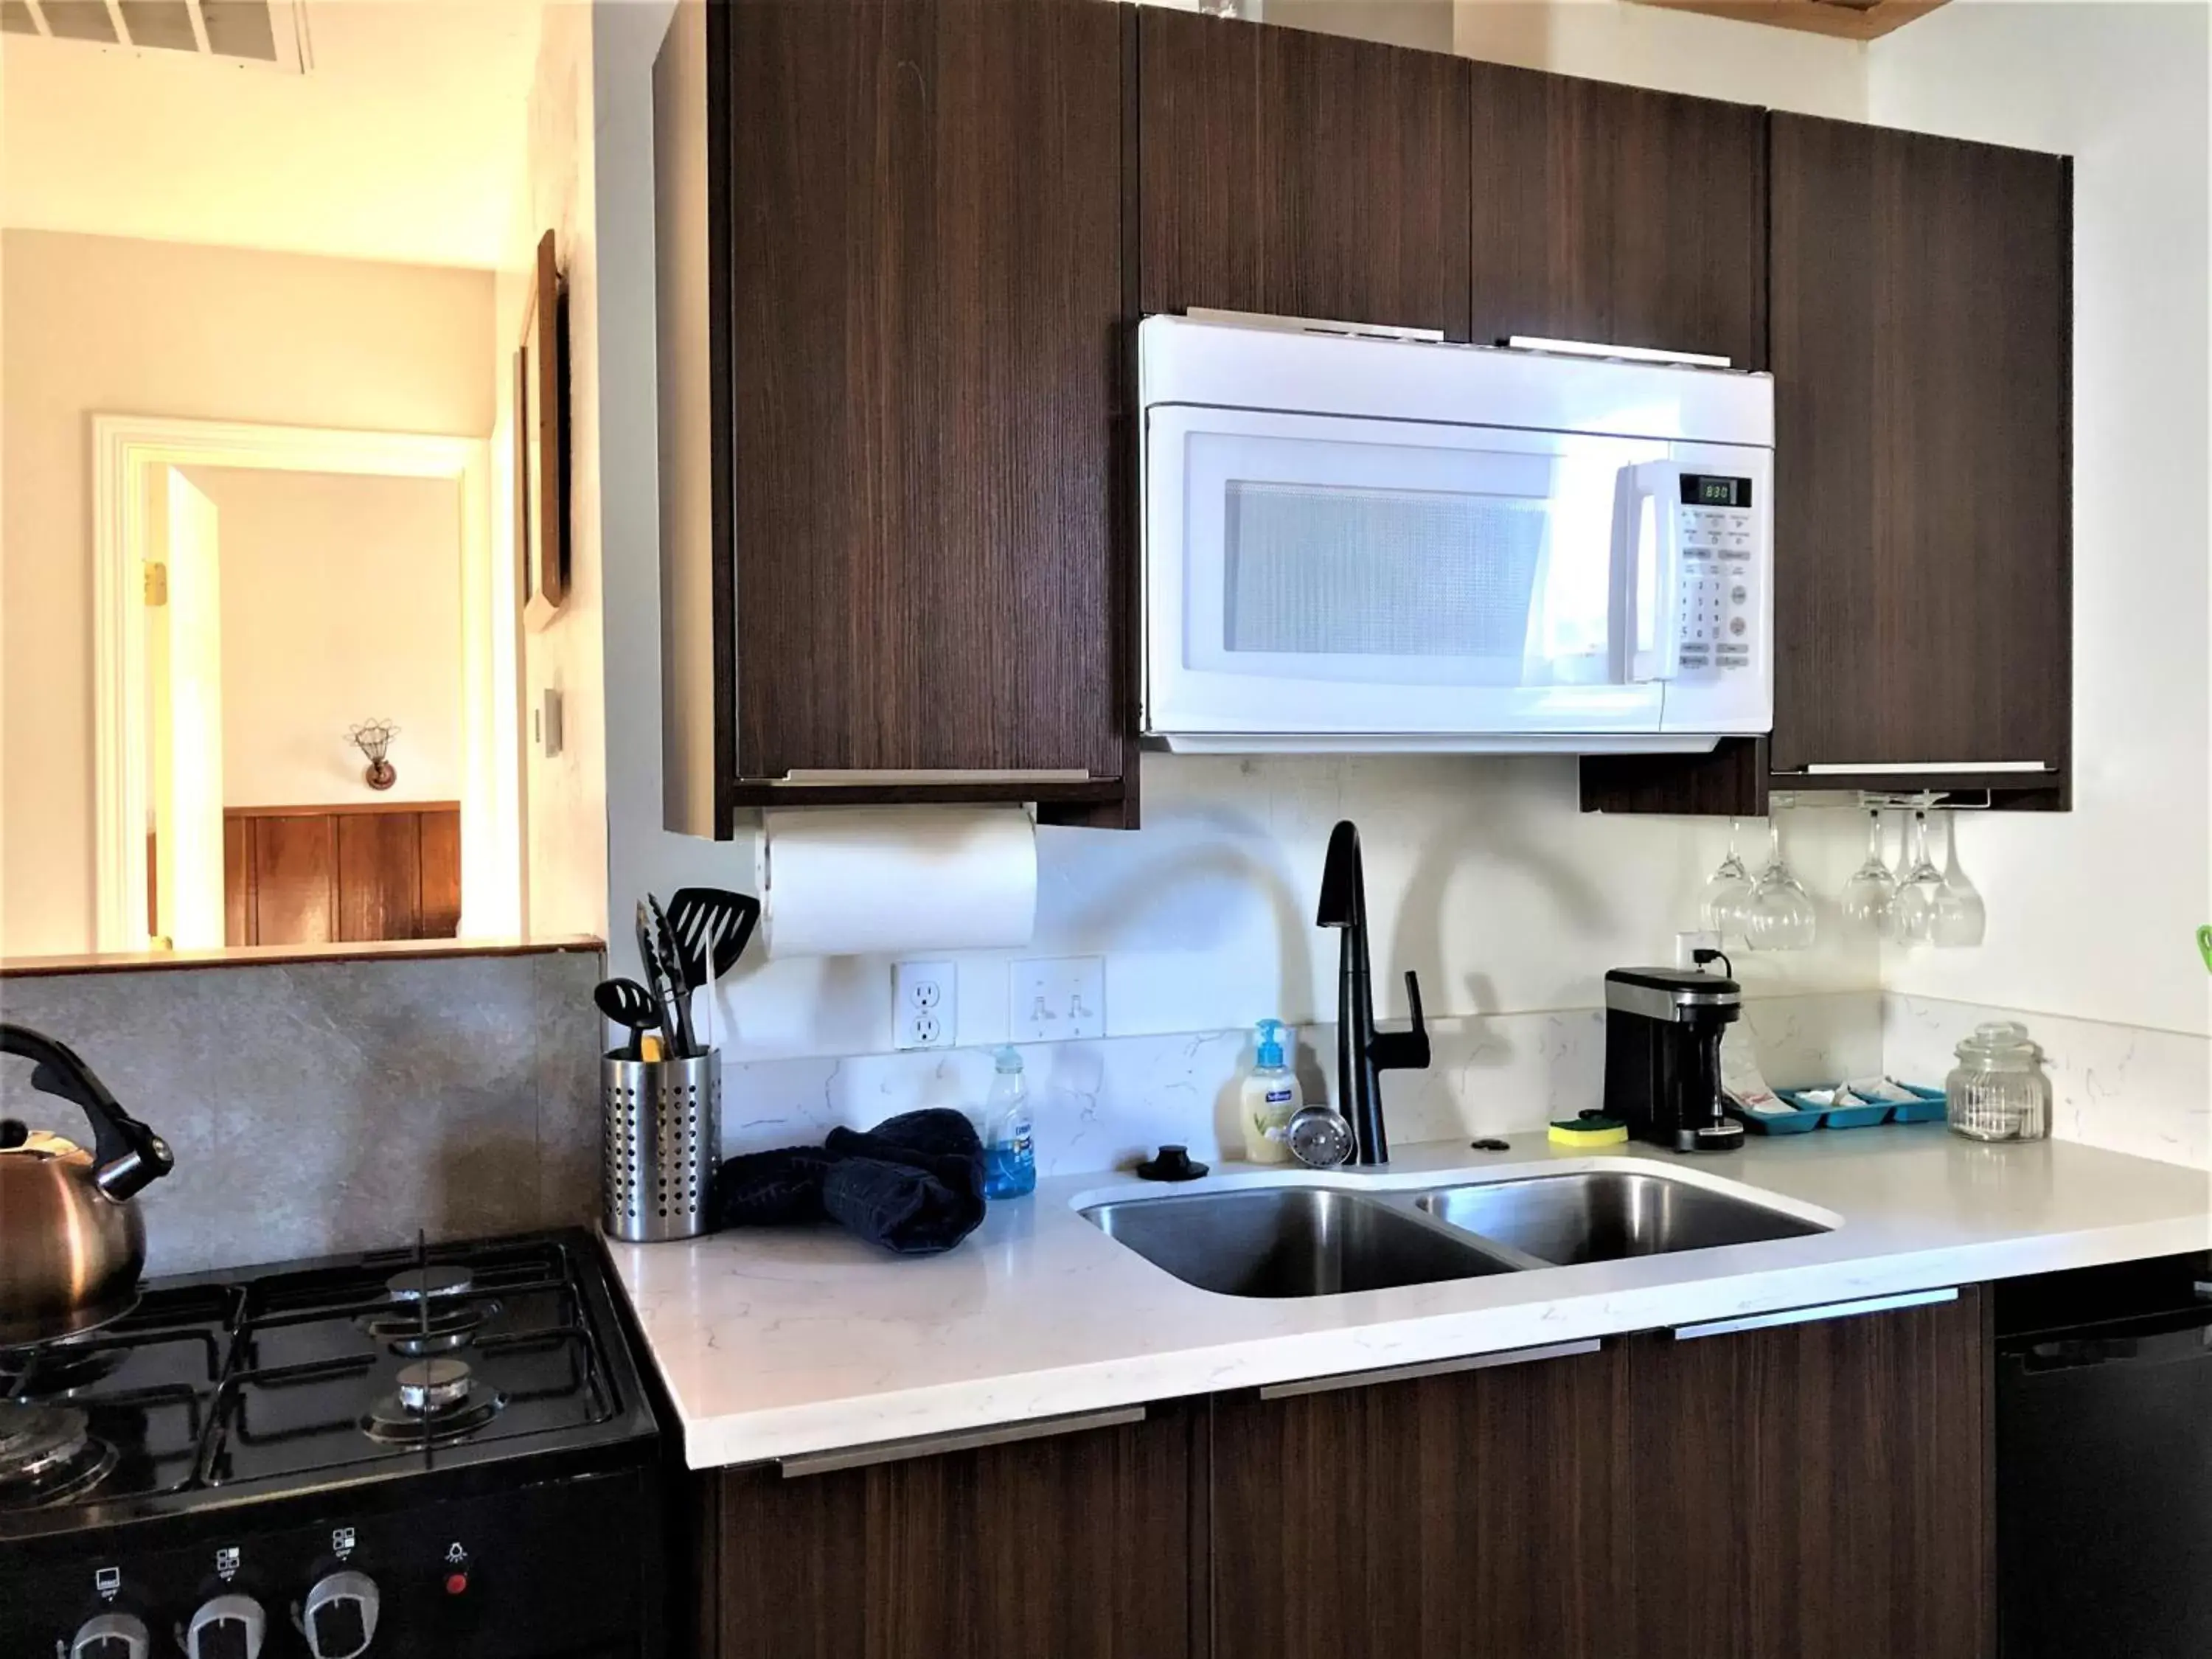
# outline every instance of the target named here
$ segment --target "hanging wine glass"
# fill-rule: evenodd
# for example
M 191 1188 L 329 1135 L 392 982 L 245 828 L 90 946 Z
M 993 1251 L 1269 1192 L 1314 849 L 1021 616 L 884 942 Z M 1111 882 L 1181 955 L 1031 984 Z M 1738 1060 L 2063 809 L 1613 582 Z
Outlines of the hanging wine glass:
M 1809 949 L 1816 938 L 1817 916 L 1810 896 L 1788 865 L 1783 850 L 1778 815 L 1769 815 L 1769 861 L 1757 880 L 1750 902 L 1747 936 L 1749 945 L 1765 950 L 1786 951 Z
M 1947 860 L 1942 884 L 1935 896 L 1929 937 L 1936 946 L 1945 948 L 1974 947 L 1983 944 L 1986 930 L 1986 908 L 1981 896 L 1959 864 L 1957 839 L 1958 813 L 1946 813 Z
M 1701 900 L 1701 919 L 1705 928 L 1726 940 L 1744 939 L 1748 906 L 1754 884 L 1736 848 L 1741 821 L 1731 818 L 1727 855 L 1706 883 Z
M 1869 830 L 1867 856 L 1861 866 L 1848 878 L 1840 896 L 1840 911 L 1846 922 L 1884 939 L 1894 936 L 1894 908 L 1898 884 L 1884 857 L 1881 815 L 1878 808 L 1869 811 Z
M 1926 811 L 1923 808 L 1915 811 L 1908 848 L 1909 867 L 1899 883 L 1894 903 L 1896 939 L 1908 945 L 1927 944 L 1931 939 L 1937 896 L 1942 885 L 1943 873 L 1929 860 L 1928 847 Z

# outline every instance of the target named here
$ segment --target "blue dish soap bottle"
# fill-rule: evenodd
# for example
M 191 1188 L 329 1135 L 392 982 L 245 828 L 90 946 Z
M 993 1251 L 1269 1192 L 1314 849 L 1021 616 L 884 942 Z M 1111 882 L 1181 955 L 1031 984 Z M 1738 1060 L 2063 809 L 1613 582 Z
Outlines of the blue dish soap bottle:
M 996 1050 L 994 1075 L 984 1105 L 982 1137 L 986 1199 L 1018 1198 L 1033 1193 L 1036 1179 L 1033 1123 L 1021 1055 L 1007 1045 Z

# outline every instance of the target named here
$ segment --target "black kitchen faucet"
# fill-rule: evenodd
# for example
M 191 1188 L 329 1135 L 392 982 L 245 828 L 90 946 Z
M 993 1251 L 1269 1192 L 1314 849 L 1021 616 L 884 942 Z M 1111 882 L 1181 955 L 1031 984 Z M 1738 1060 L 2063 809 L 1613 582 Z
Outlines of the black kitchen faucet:
M 1387 1164 L 1389 1153 L 1378 1077 L 1384 1069 L 1425 1069 L 1431 1059 L 1416 975 L 1410 969 L 1405 975 L 1412 1022 L 1407 1031 L 1384 1033 L 1375 1029 L 1363 868 L 1357 825 L 1347 820 L 1336 823 L 1329 842 L 1321 886 L 1316 925 L 1341 930 L 1338 1025 L 1337 1108 L 1352 1128 L 1354 1166 L 1377 1167 Z

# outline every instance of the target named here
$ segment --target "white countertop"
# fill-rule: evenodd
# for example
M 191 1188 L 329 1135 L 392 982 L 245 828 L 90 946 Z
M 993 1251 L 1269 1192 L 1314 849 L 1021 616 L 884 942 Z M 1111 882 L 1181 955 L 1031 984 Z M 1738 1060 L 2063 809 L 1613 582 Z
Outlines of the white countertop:
M 1124 1176 L 1078 1176 L 1041 1182 L 1033 1199 L 993 1205 L 984 1225 L 954 1251 L 933 1258 L 896 1259 L 831 1227 L 738 1231 L 680 1243 L 609 1248 L 681 1419 L 689 1466 L 709 1468 L 1190 1395 L 1423 1362 L 2212 1247 L 2212 1176 L 2065 1142 L 1978 1146 L 1935 1124 L 1753 1139 L 1742 1152 L 1691 1159 L 1633 1146 L 1595 1154 L 1549 1148 L 1540 1133 L 1512 1137 L 1512 1152 L 1483 1155 L 1456 1143 L 1400 1148 L 1387 1175 L 1295 1172 L 1235 1164 L 1201 1182 L 1165 1187 Z M 1698 1182 L 1747 1185 L 1775 1206 L 1839 1225 L 1816 1236 L 1323 1297 L 1254 1300 L 1188 1286 L 1103 1233 L 1077 1211 L 1105 1197 L 1152 1197 L 1291 1182 L 1366 1190 L 1620 1165 L 1632 1160 Z

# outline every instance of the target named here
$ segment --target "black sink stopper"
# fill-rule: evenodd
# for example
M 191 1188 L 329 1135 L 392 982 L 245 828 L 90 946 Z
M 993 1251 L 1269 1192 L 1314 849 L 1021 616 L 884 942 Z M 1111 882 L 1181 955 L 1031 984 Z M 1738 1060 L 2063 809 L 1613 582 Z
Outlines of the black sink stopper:
M 1200 1179 L 1209 1173 L 1209 1165 L 1192 1161 L 1184 1145 L 1162 1145 L 1153 1158 L 1137 1166 L 1136 1174 L 1144 1180 L 1176 1182 Z

